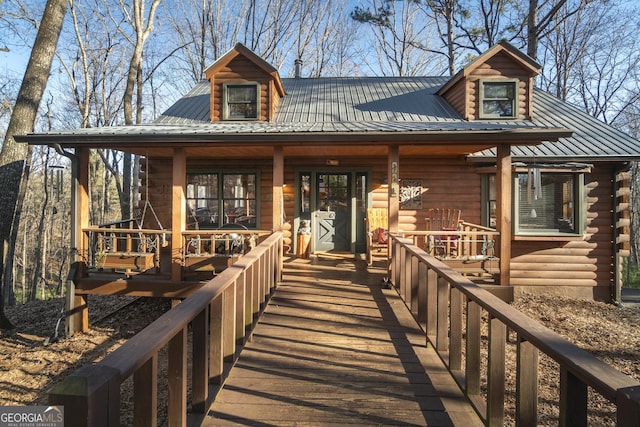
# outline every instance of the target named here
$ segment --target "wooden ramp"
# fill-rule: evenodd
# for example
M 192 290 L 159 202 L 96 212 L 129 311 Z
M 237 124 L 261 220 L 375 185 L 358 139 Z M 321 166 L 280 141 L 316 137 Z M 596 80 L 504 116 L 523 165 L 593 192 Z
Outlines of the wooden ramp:
M 211 426 L 481 426 L 481 423 L 433 350 L 425 346 L 425 338 L 396 292 L 382 287 L 383 268 L 369 267 L 362 261 L 319 256 L 310 260 L 294 260 L 285 264 L 284 283 L 279 286 L 255 329 L 252 340 L 247 343 L 211 409 L 203 425 Z

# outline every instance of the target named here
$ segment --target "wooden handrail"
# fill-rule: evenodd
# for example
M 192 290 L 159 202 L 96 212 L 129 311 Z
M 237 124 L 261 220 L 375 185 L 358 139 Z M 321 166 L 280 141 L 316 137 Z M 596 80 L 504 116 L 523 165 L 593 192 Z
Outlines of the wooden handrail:
M 157 414 L 158 354 L 163 347 L 168 346 L 168 379 L 169 383 L 168 412 L 168 425 L 186 425 L 187 413 L 187 354 L 192 353 L 191 395 L 192 417 L 203 418 L 215 394 L 215 386 L 212 390 L 209 384 L 222 384 L 226 375 L 224 362 L 233 361 L 237 354 L 236 346 L 244 343 L 249 335 L 259 312 L 263 309 L 282 274 L 282 232 L 276 232 L 226 270 L 212 279 L 196 292 L 159 318 L 97 364 L 84 366 L 54 387 L 49 394 L 49 403 L 74 408 L 65 414 L 65 426 L 120 426 L 120 386 L 129 377 L 134 377 L 134 425 L 154 425 Z M 191 325 L 193 346 L 187 346 L 187 332 Z
M 591 388 L 615 405 L 617 409 L 617 422 L 619 426 L 640 425 L 640 382 L 618 371 L 521 312 L 481 287 L 475 284 L 414 244 L 410 239 L 392 233 L 390 237 L 390 267 L 392 283 L 425 331 L 428 340 L 438 353 L 487 425 L 504 425 L 504 418 L 506 331 L 511 330 L 517 334 L 518 357 L 516 363 L 517 386 L 513 393 L 516 397 L 516 425 L 537 425 L 538 352 L 543 352 L 560 365 L 560 425 L 587 425 L 587 387 Z M 489 335 L 488 339 L 487 392 L 485 400 L 480 397 L 480 372 L 481 310 L 488 312 Z M 466 304 L 466 325 L 463 325 L 463 310 Z M 463 347 L 466 363 L 462 366 Z

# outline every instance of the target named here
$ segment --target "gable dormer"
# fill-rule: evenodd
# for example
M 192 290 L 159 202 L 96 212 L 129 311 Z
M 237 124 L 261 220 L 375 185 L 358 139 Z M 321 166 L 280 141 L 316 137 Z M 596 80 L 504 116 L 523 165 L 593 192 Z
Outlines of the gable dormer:
M 541 67 L 538 63 L 504 40 L 490 49 L 456 74 L 437 93 L 444 98 L 467 120 L 498 119 L 531 119 L 533 115 L 533 96 L 534 78 L 539 74 Z
M 205 75 L 210 84 L 210 121 L 238 121 L 247 120 L 270 121 L 280 100 L 285 94 L 278 71 L 272 66 L 239 42 L 234 47 L 205 70 Z

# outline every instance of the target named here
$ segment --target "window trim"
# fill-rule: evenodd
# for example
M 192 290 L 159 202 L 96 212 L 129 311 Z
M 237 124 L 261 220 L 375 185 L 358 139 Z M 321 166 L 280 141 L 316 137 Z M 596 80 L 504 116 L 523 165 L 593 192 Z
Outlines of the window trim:
M 548 169 L 542 171 L 545 173 L 569 173 L 574 175 L 574 205 L 575 227 L 573 232 L 567 232 L 551 230 L 541 230 L 537 231 L 529 230 L 520 230 L 519 226 L 518 207 L 518 173 L 522 173 L 524 170 L 516 169 L 512 171 L 512 236 L 513 240 L 528 240 L 563 241 L 582 239 L 586 232 L 588 208 L 586 204 L 587 180 L 587 174 L 591 171 L 583 169 L 578 170 Z M 495 176 L 494 171 L 486 173 L 482 173 L 483 177 L 481 185 L 481 197 L 482 203 L 481 212 L 482 224 L 488 227 L 496 228 L 490 225 L 490 202 L 489 198 L 490 188 L 490 182 L 489 178 L 491 175 Z
M 479 79 L 479 119 L 517 119 L 519 116 L 519 79 Z M 496 114 L 485 113 L 484 108 L 484 104 L 485 100 L 498 100 L 502 98 L 485 98 L 485 84 L 499 84 L 509 84 L 513 85 L 514 91 L 514 95 L 512 109 L 513 114 L 510 116 L 503 116 Z
M 253 81 L 248 82 L 227 82 L 222 84 L 222 114 L 223 120 L 238 121 L 255 121 L 260 119 L 261 115 L 261 109 L 260 94 L 261 86 L 259 82 Z M 229 97 L 228 91 L 230 87 L 238 87 L 240 86 L 253 86 L 256 91 L 256 117 L 229 117 L 229 103 L 228 101 Z
M 574 188 L 573 189 L 574 204 L 573 208 L 574 212 L 574 231 L 564 231 L 553 229 L 544 229 L 538 230 L 520 229 L 519 212 L 519 189 L 518 174 L 524 172 L 518 171 L 513 172 L 512 218 L 513 232 L 514 237 L 526 238 L 545 237 L 573 237 L 582 236 L 586 230 L 586 217 L 587 213 L 586 200 L 586 195 L 585 174 L 580 172 L 561 170 L 544 170 L 541 172 L 547 174 L 556 173 L 569 174 L 573 175 Z

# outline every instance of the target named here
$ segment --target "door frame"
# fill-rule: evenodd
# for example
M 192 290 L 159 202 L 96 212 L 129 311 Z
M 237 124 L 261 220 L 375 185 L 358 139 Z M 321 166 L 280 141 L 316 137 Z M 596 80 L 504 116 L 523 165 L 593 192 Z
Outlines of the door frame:
M 371 204 L 371 169 L 368 167 L 357 168 L 351 167 L 297 167 L 294 172 L 294 183 L 295 187 L 294 194 L 294 217 L 293 230 L 296 237 L 301 226 L 301 219 L 309 219 L 312 232 L 312 236 L 310 240 L 310 253 L 317 253 L 316 243 L 316 239 L 313 234 L 317 227 L 315 214 L 318 210 L 317 201 L 317 183 L 318 175 L 327 174 L 349 174 L 349 189 L 351 200 L 350 207 L 350 236 L 349 253 L 356 254 L 357 247 L 364 247 L 364 240 L 365 236 L 358 232 L 358 224 L 364 229 L 364 218 L 366 215 L 366 208 Z M 301 177 L 304 173 L 310 175 L 309 196 L 309 218 L 301 218 L 301 210 L 302 200 L 300 189 L 302 184 Z M 359 214 L 358 210 L 359 208 L 357 197 L 357 179 L 363 175 L 365 179 L 366 191 L 363 212 Z M 293 239 L 293 240 L 297 246 L 297 239 Z M 359 236 L 362 242 L 357 241 Z

